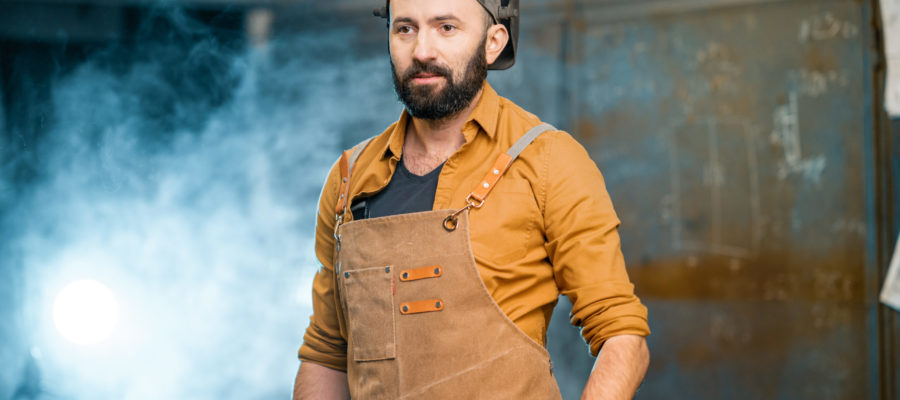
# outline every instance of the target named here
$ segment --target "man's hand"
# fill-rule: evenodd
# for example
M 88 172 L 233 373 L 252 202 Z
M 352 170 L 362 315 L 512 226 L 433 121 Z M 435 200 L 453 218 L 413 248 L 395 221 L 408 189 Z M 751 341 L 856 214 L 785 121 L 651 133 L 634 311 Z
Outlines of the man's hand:
M 294 400 L 350 400 L 347 377 L 346 373 L 328 368 L 314 363 L 306 362 L 302 362 L 296 378 L 293 397 Z
M 622 335 L 609 338 L 603 345 L 594 366 L 582 396 L 581 400 L 619 400 L 632 399 L 643 378 L 649 364 L 649 351 L 644 337 L 632 335 Z

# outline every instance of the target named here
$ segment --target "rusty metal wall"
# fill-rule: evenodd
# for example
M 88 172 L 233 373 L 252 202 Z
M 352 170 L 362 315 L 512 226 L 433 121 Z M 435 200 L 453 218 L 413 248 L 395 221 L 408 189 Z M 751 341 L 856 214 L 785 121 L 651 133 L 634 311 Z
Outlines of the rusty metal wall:
M 875 236 L 885 223 L 875 214 L 874 181 L 873 73 L 877 56 L 872 4 L 858 1 L 600 1 L 540 4 L 523 11 L 523 60 L 508 76 L 496 77 L 500 91 L 548 120 L 568 129 L 586 146 L 604 174 L 622 223 L 623 249 L 638 293 L 650 308 L 652 364 L 638 398 L 797 398 L 836 399 L 895 398 L 895 392 L 879 391 L 879 373 L 891 380 L 892 362 L 878 363 L 885 355 L 879 345 L 876 296 L 878 283 Z M 551 335 L 574 341 L 558 309 Z

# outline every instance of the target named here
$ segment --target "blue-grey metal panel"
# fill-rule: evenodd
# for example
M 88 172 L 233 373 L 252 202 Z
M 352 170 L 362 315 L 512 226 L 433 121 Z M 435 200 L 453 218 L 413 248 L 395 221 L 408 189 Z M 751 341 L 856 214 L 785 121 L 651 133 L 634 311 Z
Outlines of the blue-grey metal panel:
M 874 398 L 878 392 L 871 377 L 878 375 L 875 355 L 871 288 L 865 287 L 867 239 L 874 229 L 867 218 L 864 141 L 871 124 L 869 68 L 865 54 L 870 34 L 865 3 L 849 1 L 793 2 L 717 5 L 682 2 L 688 10 L 680 12 L 675 1 L 667 8 L 616 5 L 626 18 L 617 19 L 603 3 L 576 4 L 567 83 L 575 97 L 571 111 L 572 130 L 600 165 L 622 221 L 623 247 L 638 293 L 650 307 L 652 364 L 639 398 L 669 398 L 674 392 L 684 398 Z

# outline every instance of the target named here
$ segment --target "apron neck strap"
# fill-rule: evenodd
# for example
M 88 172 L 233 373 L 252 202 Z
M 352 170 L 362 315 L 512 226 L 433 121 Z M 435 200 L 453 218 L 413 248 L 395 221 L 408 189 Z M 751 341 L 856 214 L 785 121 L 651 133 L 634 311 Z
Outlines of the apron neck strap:
M 492 167 L 485 176 L 467 197 L 466 201 L 469 206 L 476 208 L 480 208 L 488 195 L 500 179 L 506 172 L 512 163 L 526 147 L 534 141 L 540 134 L 556 129 L 551 125 L 543 123 L 530 129 L 505 152 L 498 157 Z
M 336 220 L 341 219 L 346 214 L 349 202 L 350 177 L 355 163 L 363 151 L 374 137 L 362 142 L 353 148 L 343 152 L 339 164 L 341 179 L 341 183 L 338 202 L 335 208 L 335 216 Z

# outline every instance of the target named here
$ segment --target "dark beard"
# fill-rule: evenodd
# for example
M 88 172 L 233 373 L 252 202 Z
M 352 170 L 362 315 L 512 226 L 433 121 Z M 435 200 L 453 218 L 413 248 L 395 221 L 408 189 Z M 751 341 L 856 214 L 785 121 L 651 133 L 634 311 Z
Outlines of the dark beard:
M 399 99 L 405 106 L 410 115 L 416 118 L 428 120 L 440 120 L 454 115 L 467 107 L 481 88 L 487 75 L 487 66 L 484 49 L 486 39 L 477 49 L 467 64 L 462 81 L 458 83 L 453 81 L 452 71 L 447 68 L 434 64 L 426 64 L 414 59 L 412 65 L 400 79 L 393 63 L 391 65 L 394 87 Z M 413 88 L 412 77 L 420 73 L 438 74 L 446 79 L 446 85 L 439 93 L 432 93 L 433 88 L 430 84 Z

